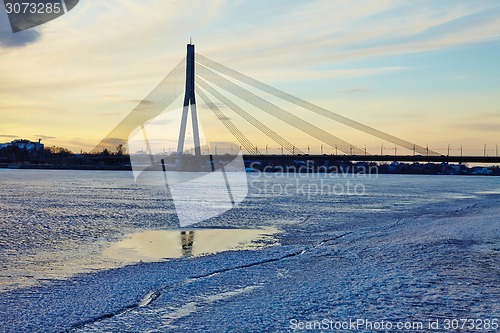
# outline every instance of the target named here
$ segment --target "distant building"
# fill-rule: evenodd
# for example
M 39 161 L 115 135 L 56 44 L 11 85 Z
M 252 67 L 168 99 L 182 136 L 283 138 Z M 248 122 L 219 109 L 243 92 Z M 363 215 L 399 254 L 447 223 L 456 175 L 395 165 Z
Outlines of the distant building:
M 18 162 L 29 161 L 35 159 L 39 159 L 43 158 L 44 152 L 44 145 L 40 141 L 34 142 L 28 140 L 22 139 L 18 139 L 7 143 L 0 144 L 0 158 L 4 163 L 5 161 L 12 162 Z
M 44 144 L 41 144 L 41 139 L 38 140 L 38 142 L 33 142 L 28 140 L 22 139 L 17 139 L 10 142 L 11 143 L 6 143 L 0 144 L 0 149 L 12 148 L 16 148 L 21 150 L 25 150 L 31 153 L 35 152 L 39 152 L 43 151 L 44 147 Z
M 479 167 L 475 167 L 471 168 L 471 174 L 474 175 L 489 175 L 493 174 L 493 170 L 491 168 L 483 167 L 477 166 Z

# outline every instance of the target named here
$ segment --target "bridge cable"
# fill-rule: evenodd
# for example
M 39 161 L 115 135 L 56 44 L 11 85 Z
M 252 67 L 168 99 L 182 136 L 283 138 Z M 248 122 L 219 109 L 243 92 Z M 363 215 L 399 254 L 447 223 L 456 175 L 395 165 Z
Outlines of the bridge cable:
M 347 154 L 353 154 L 364 155 L 365 151 L 333 135 L 302 119 L 269 102 L 240 86 L 228 80 L 204 66 L 198 63 L 197 71 L 201 77 L 216 85 L 250 104 L 258 108 L 272 116 L 290 125 L 315 138 L 333 147 L 335 147 Z
M 440 155 L 439 153 L 428 149 L 428 148 L 417 145 L 376 129 L 353 120 L 331 111 L 301 99 L 297 97 L 275 88 L 223 65 L 196 53 L 196 58 L 197 62 L 214 70 L 253 87 L 308 110 L 315 113 L 348 126 L 379 138 L 420 154 L 426 154 L 432 156 Z
M 91 153 L 97 153 L 103 151 L 104 149 L 113 150 L 120 144 L 126 145 L 130 134 L 133 130 L 159 115 L 177 99 L 180 95 L 184 93 L 185 77 L 185 56 L 158 84 L 118 125 L 114 127 L 104 139 L 92 149 Z
M 254 155 L 260 155 L 260 153 L 252 143 L 248 139 L 229 119 L 209 98 L 197 85 L 196 93 L 200 96 L 203 101 L 211 110 L 214 114 L 240 143 L 248 152 L 249 154 Z
M 230 100 L 221 93 L 207 83 L 202 79 L 198 76 L 197 84 L 204 89 L 233 111 L 243 118 L 252 125 L 279 145 L 291 153 L 295 153 L 304 154 L 304 152 L 298 148 L 271 129 Z

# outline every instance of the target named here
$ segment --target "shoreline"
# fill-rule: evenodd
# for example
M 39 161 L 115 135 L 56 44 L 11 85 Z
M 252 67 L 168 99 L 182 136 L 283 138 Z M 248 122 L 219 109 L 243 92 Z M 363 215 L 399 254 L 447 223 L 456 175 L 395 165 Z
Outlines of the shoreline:
M 470 176 L 500 176 L 500 166 L 479 166 L 468 168 L 461 172 L 447 170 L 439 171 L 435 170 L 442 164 L 429 163 L 420 165 L 425 166 L 430 166 L 434 170 L 399 170 L 395 168 L 391 170 L 384 170 L 392 168 L 392 165 L 378 164 L 374 167 L 378 168 L 378 174 L 416 175 L 447 175 Z M 132 171 L 131 165 L 73 165 L 51 164 L 12 164 L 0 163 L 0 170 L 63 170 L 86 171 Z M 331 172 L 317 171 L 306 169 L 300 172 L 287 170 L 287 168 L 281 168 L 277 171 L 266 167 L 262 170 L 257 169 L 251 170 L 247 169 L 246 173 L 258 172 L 262 172 L 271 174 L 276 173 L 288 173 L 292 174 L 299 173 L 324 174 L 335 173 L 337 172 Z M 357 169 L 347 165 L 347 169 L 337 173 L 350 174 L 355 174 L 361 172 Z M 411 164 L 398 163 L 398 166 L 411 167 Z M 158 171 L 156 170 L 144 170 L 147 171 Z M 486 170 L 492 170 L 490 173 Z
M 110 166 L 88 165 L 66 165 L 44 164 L 0 164 L 0 169 L 9 169 L 16 170 L 20 169 L 27 170 L 74 170 L 107 171 L 132 171 L 132 168 L 129 166 Z

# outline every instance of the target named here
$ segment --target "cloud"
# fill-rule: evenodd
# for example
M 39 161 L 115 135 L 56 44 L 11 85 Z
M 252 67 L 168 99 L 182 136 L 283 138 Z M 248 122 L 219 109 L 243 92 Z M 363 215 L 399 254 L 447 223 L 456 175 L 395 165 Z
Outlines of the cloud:
M 0 137 L 5 138 L 18 138 L 18 136 L 14 135 L 0 134 Z
M 52 139 L 56 139 L 56 137 L 43 135 L 41 134 L 35 134 L 35 136 L 41 139 L 48 140 Z
M 357 61 L 377 57 L 426 52 L 464 45 L 498 40 L 500 36 L 500 28 L 498 16 L 499 8 L 494 2 L 454 3 L 443 5 L 430 2 L 381 1 L 373 2 L 360 1 L 338 2 L 329 0 L 315 2 L 314 6 L 293 6 L 285 13 L 275 15 L 270 19 L 248 29 L 242 24 L 235 27 L 231 32 L 245 38 L 231 38 L 230 44 L 221 40 L 230 38 L 226 33 L 219 42 L 213 41 L 206 51 L 199 51 L 214 59 L 227 59 L 247 66 L 259 63 L 263 66 L 271 66 L 276 67 L 276 63 L 292 68 L 299 67 L 319 66 L 325 64 Z
M 7 15 L 2 5 L 0 5 L 0 47 L 9 48 L 15 48 L 24 47 L 37 41 L 41 39 L 41 34 L 38 29 L 30 29 L 17 33 L 13 33 L 10 26 Z
M 7 48 L 13 48 L 24 47 L 39 40 L 41 35 L 37 30 L 34 29 L 30 30 L 26 30 L 22 32 L 16 33 L 0 31 L 0 46 Z
M 412 69 L 411 67 L 399 66 L 386 66 L 384 67 L 362 68 L 342 68 L 330 70 L 318 69 L 289 69 L 283 68 L 284 72 L 281 72 L 281 68 L 276 68 L 273 72 L 259 73 L 259 79 L 264 81 L 271 80 L 276 80 L 276 76 L 281 81 L 292 81 L 299 80 L 302 82 L 308 80 L 312 81 L 321 80 L 341 79 L 363 77 L 379 75 Z
M 121 114 L 121 112 L 108 112 L 106 113 L 102 113 L 98 115 L 101 116 L 105 117 L 117 115 Z
M 460 124 L 460 127 L 465 128 L 469 130 L 475 130 L 483 132 L 483 131 L 500 133 L 500 123 L 494 124 L 496 123 L 471 123 L 467 124 Z
M 345 94 L 350 94 L 361 93 L 369 91 L 370 89 L 362 87 L 352 87 L 354 88 L 350 88 L 346 89 L 340 91 Z
M 363 77 L 398 71 L 407 70 L 411 69 L 410 67 L 396 66 L 391 66 L 389 67 L 363 68 L 355 69 L 343 69 L 327 71 L 323 71 L 317 74 L 315 78 L 344 78 Z

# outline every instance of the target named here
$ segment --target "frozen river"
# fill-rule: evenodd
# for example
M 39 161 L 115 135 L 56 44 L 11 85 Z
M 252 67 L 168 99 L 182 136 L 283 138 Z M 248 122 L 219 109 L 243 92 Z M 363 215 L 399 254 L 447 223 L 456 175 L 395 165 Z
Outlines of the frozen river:
M 427 332 L 453 331 L 458 322 L 461 331 L 495 331 L 494 325 L 500 318 L 500 178 L 492 177 L 389 175 L 286 175 L 282 177 L 248 173 L 249 194 L 237 208 L 180 231 L 172 200 L 167 199 L 164 186 L 136 185 L 130 172 L 6 170 L 0 170 L 0 257 L 2 265 L 0 276 L 0 320 L 2 332 L 166 332 L 219 332 L 348 331 Z

